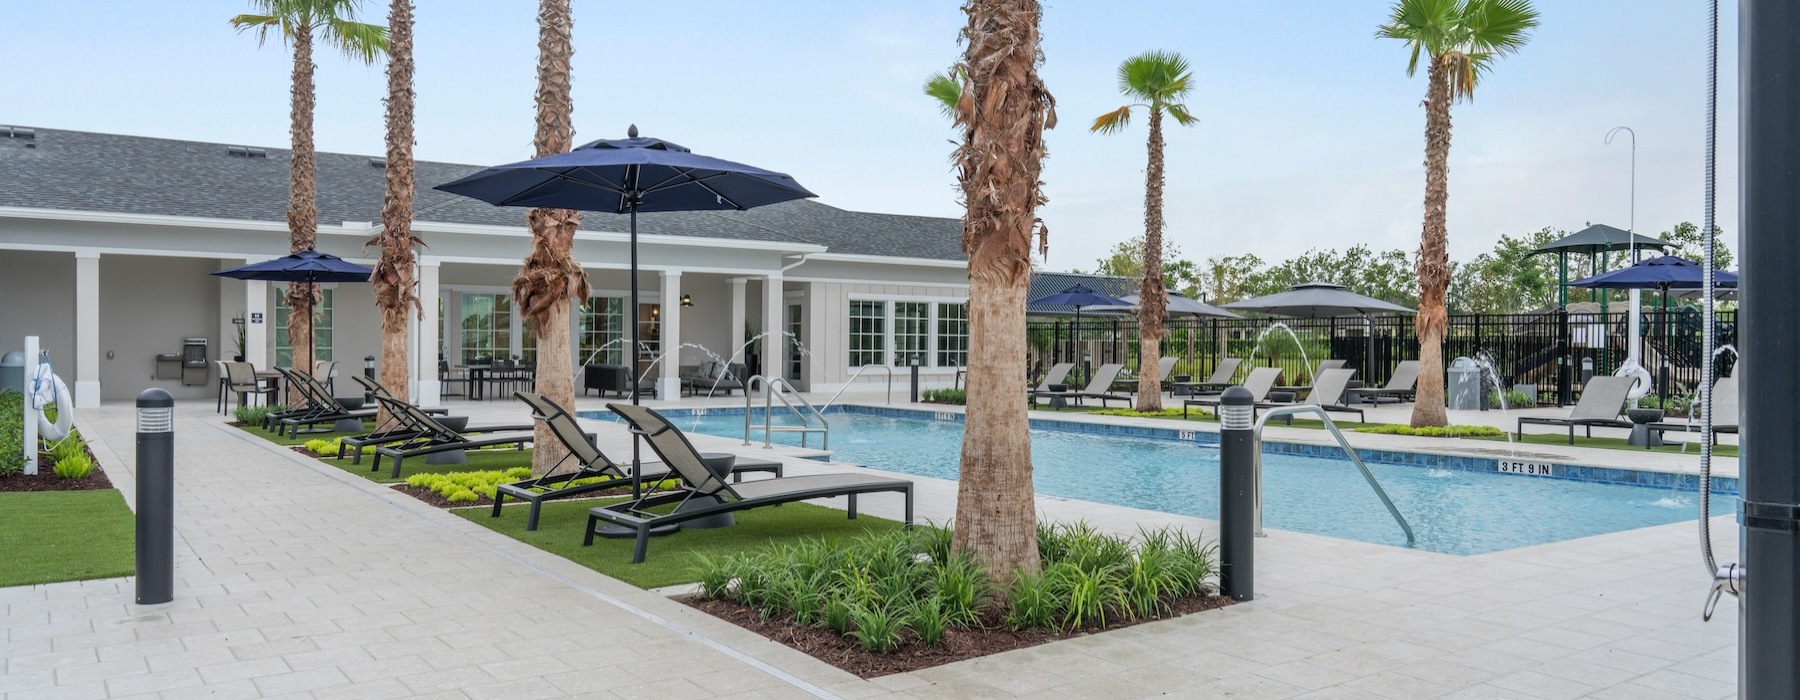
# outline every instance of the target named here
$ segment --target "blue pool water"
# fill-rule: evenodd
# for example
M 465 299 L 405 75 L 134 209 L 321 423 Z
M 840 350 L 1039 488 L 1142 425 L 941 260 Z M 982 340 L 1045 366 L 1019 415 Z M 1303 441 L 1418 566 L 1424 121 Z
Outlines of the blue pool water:
M 1695 519 L 1698 497 L 1691 491 L 1462 470 L 1370 463 L 1369 467 L 1414 528 L 1419 549 L 1452 554 L 1469 555 Z M 1036 489 L 1041 494 L 1207 518 L 1218 517 L 1218 452 L 1216 446 L 1185 441 L 1032 429 L 1031 434 Z M 1349 460 L 1270 453 L 1264 456 L 1264 526 L 1403 547 L 1405 536 Z M 907 474 L 956 480 L 963 429 L 962 422 L 835 412 L 830 415 L 832 459 Z M 682 430 L 736 438 L 743 436 L 743 415 L 670 416 Z M 1734 513 L 1735 498 L 1714 494 L 1713 514 Z M 798 434 L 776 434 L 778 443 L 799 445 Z

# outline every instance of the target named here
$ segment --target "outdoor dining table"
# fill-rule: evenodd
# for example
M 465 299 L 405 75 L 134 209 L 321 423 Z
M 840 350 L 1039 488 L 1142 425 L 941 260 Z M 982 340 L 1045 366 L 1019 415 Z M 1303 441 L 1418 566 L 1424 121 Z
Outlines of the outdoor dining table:
M 469 400 L 486 400 L 486 383 L 491 380 L 508 379 L 528 382 L 535 380 L 535 366 L 518 366 L 508 369 L 499 368 L 492 364 L 468 365 L 461 368 L 466 370 L 469 382 Z M 495 376 L 489 376 L 494 372 L 500 372 Z

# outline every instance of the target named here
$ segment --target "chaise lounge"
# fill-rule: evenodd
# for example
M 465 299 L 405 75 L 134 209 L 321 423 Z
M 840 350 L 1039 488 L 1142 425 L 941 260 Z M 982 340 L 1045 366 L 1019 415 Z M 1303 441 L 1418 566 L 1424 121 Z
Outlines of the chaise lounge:
M 1251 392 L 1253 401 L 1260 404 L 1266 402 L 1267 396 L 1282 373 L 1282 367 L 1260 367 L 1252 369 L 1242 385 Z M 1216 396 L 1209 398 L 1183 400 L 1183 419 L 1187 418 L 1189 407 L 1199 406 L 1216 408 L 1220 403 L 1221 397 Z
M 1518 419 L 1518 435 L 1523 441 L 1523 426 L 1528 424 L 1541 425 L 1566 426 L 1568 430 L 1568 443 L 1574 445 L 1575 427 L 1583 427 L 1587 437 L 1592 437 L 1591 427 L 1610 427 L 1630 429 L 1634 424 L 1618 419 L 1628 394 L 1636 379 L 1632 377 L 1602 376 L 1593 376 L 1584 387 L 1577 403 L 1568 418 L 1522 417 Z
M 448 427 L 418 407 L 389 398 L 376 398 L 391 413 L 405 416 L 404 420 L 419 428 L 420 434 L 415 437 L 377 447 L 370 471 L 380 471 L 382 456 L 390 457 L 392 464 L 391 478 L 400 479 L 404 459 L 500 445 L 511 445 L 521 450 L 533 440 L 532 425 L 492 426 L 477 440 Z
M 1074 399 L 1078 406 L 1082 399 L 1090 398 L 1099 400 L 1104 408 L 1112 399 L 1127 403 L 1133 400 L 1132 395 L 1115 393 L 1109 390 L 1123 368 L 1122 364 L 1108 363 L 1095 370 L 1094 376 L 1085 389 L 1081 391 L 1031 391 L 1032 398 L 1043 397 L 1067 399 Z

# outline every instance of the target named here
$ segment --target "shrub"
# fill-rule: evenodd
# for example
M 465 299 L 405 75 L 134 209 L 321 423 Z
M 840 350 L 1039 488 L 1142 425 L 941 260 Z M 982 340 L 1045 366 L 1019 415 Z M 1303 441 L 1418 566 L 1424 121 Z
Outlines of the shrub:
M 94 464 L 91 458 L 84 453 L 80 453 L 58 460 L 53 464 L 53 471 L 59 478 L 68 479 L 81 479 L 89 477 L 93 472 Z
M 1183 418 L 1183 410 L 1179 408 L 1166 408 L 1159 411 L 1150 412 L 1138 411 L 1134 409 L 1120 408 L 1116 409 L 1103 409 L 1091 411 L 1092 414 L 1101 415 L 1131 417 L 1176 418 Z M 1187 415 L 1195 417 L 1205 417 L 1211 415 L 1203 410 L 1189 408 Z
M 1526 408 L 1535 406 L 1535 401 L 1531 395 L 1525 392 L 1510 390 L 1503 392 L 1496 390 L 1490 390 L 1487 397 L 1487 402 L 1490 407 L 1498 408 L 1503 405 L 1509 409 Z
M 88 457 L 87 442 L 80 436 L 78 431 L 71 430 L 70 434 L 66 436 L 61 440 L 52 443 L 48 452 L 53 462 L 58 462 L 75 457 Z
M 921 392 L 921 397 L 924 402 L 962 405 L 966 403 L 966 390 L 960 389 L 926 389 Z
M 1020 572 L 1015 574 L 1013 582 L 1008 588 L 1008 608 L 1005 620 L 1010 629 L 1018 630 L 1050 628 L 1054 626 L 1058 607 L 1043 574 Z
M 909 623 L 910 627 L 923 643 L 933 647 L 941 645 L 945 631 L 950 624 L 949 617 L 943 609 L 942 599 L 934 597 L 920 600 L 913 607 Z
M 1502 429 L 1491 426 L 1479 426 L 1463 425 L 1415 427 L 1397 424 L 1356 427 L 1356 432 L 1376 434 L 1388 434 L 1431 437 L 1496 437 L 1506 434 Z
M 0 477 L 17 475 L 23 472 L 25 459 L 23 442 L 24 436 L 24 421 L 23 396 L 20 392 L 8 389 L 0 392 Z
M 899 645 L 902 633 L 909 618 L 887 606 L 855 605 L 849 613 L 855 628 L 850 632 L 850 636 L 859 642 L 866 651 L 877 653 L 884 653 Z

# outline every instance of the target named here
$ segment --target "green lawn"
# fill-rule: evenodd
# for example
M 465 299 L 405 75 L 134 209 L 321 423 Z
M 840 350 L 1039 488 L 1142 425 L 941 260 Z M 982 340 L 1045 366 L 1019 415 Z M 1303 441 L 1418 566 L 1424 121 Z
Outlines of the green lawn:
M 1647 449 L 1643 447 L 1628 445 L 1625 438 L 1596 436 L 1592 438 L 1585 437 L 1579 427 L 1576 432 L 1574 446 L 1644 452 L 1680 453 L 1684 450 L 1681 443 L 1666 444 L 1661 447 Z M 1567 432 L 1552 434 L 1528 433 L 1521 437 L 1514 434 L 1513 440 L 1527 444 L 1556 445 L 1569 446 Z M 1735 458 L 1739 456 L 1738 445 L 1720 444 L 1713 447 L 1715 456 Z M 1686 447 L 1686 453 L 1698 457 L 1700 447 L 1697 442 Z M 1472 439 L 1506 442 L 1507 436 L 1467 438 Z M 1610 432 L 1617 432 L 1621 429 L 1609 429 L 1601 428 Z
M 694 582 L 693 568 L 699 555 L 717 556 L 744 552 L 763 545 L 796 542 L 813 536 L 834 540 L 874 530 L 893 530 L 902 524 L 864 514 L 851 521 L 844 511 L 803 503 L 761 508 L 736 513 L 737 525 L 722 529 L 689 530 L 651 539 L 645 563 L 636 565 L 630 563 L 633 540 L 597 538 L 591 547 L 581 546 L 588 508 L 613 500 L 554 501 L 544 504 L 537 532 L 525 532 L 525 506 L 507 506 L 501 518 L 490 518 L 491 507 L 455 509 L 451 512 L 513 538 L 637 586 L 649 588 Z
M 0 493 L 0 587 L 125 576 L 135 573 L 135 517 L 117 490 Z
M 384 458 L 381 470 L 377 472 L 370 470 L 373 460 L 373 448 L 363 455 L 361 465 L 352 464 L 350 458 L 320 458 L 321 462 L 340 468 L 347 472 L 382 483 L 397 483 L 417 473 L 446 473 L 470 471 L 502 470 L 513 467 L 531 467 L 532 449 L 517 450 L 508 447 L 500 449 L 476 450 L 467 452 L 467 463 L 459 465 L 430 465 L 421 457 L 404 460 L 400 479 L 391 478 L 391 464 Z M 372 422 L 365 422 L 365 430 L 361 432 L 337 432 L 310 434 L 296 437 L 278 436 L 271 432 L 258 427 L 244 427 L 246 432 L 282 445 L 298 446 L 315 439 L 331 441 L 341 437 L 365 434 L 374 428 Z

